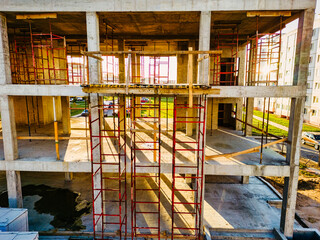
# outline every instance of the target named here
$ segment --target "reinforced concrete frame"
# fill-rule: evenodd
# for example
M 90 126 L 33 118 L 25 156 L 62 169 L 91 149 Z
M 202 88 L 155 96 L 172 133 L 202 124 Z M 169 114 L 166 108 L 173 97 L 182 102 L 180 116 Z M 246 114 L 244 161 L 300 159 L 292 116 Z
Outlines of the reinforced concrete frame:
M 288 141 L 288 148 L 287 161 L 288 165 L 280 175 L 285 176 L 284 200 L 282 207 L 281 224 L 281 229 L 286 236 L 292 236 L 297 189 L 300 151 L 300 144 L 302 121 L 302 115 L 306 90 L 305 86 L 307 77 L 308 60 L 312 31 L 314 12 L 313 5 L 307 1 L 298 7 L 304 9 L 299 16 L 298 41 L 296 55 L 294 81 L 294 86 L 286 87 L 268 86 L 270 87 L 259 86 L 245 87 L 247 86 L 217 87 L 210 89 L 218 89 L 220 93 L 208 94 L 207 97 L 261 97 L 261 95 L 268 97 L 283 97 L 287 96 L 292 98 L 291 112 Z M 22 202 L 20 177 L 19 170 L 24 168 L 18 166 L 21 162 L 14 159 L 18 159 L 17 140 L 14 119 L 14 109 L 12 103 L 12 96 L 17 95 L 42 96 L 46 95 L 51 96 L 88 96 L 88 93 L 82 92 L 80 88 L 76 86 L 13 86 L 10 68 L 9 47 L 5 15 L 1 14 L 0 18 L 1 22 L 0 37 L 0 80 L 1 108 L 5 161 L 1 165 L 1 169 L 6 170 L 8 187 L 9 198 L 13 200 L 8 202 L 12 207 L 21 206 Z M 99 18 L 96 12 L 86 12 L 88 43 L 88 51 L 100 51 L 99 44 Z M 210 41 L 210 34 L 208 37 L 208 24 L 210 29 L 209 19 L 211 19 L 211 11 L 201 12 L 199 50 L 209 50 L 208 45 L 208 41 Z M 96 84 L 101 75 L 100 60 L 93 58 L 89 58 L 88 63 L 90 84 Z M 200 83 L 206 85 L 209 81 L 209 65 L 204 60 L 200 65 L 199 70 L 199 75 L 204 80 Z M 40 11 L 48 11 L 48 6 L 41 5 L 37 6 L 25 6 L 27 10 Z M 3 11 L 12 11 L 20 7 L 14 2 L 8 4 L 4 4 Z M 99 95 L 93 92 L 90 96 L 90 104 L 99 105 Z M 121 94 L 125 93 L 122 88 L 117 89 L 106 90 L 105 94 L 112 94 L 112 91 Z M 223 169 L 215 168 L 215 170 L 206 170 L 204 174 L 213 173 L 219 173 Z M 138 94 L 142 91 L 138 89 L 132 89 L 126 93 L 134 94 Z M 49 10 L 54 11 L 58 11 L 61 6 L 51 5 Z M 147 89 L 148 94 L 152 95 L 156 93 L 154 89 Z M 286 7 L 273 4 L 273 8 L 285 9 Z M 92 158 L 94 160 L 99 160 L 98 155 L 94 152 Z M 94 125 L 92 128 L 93 135 L 99 127 Z M 292 6 L 298 6 L 298 1 L 293 1 Z M 60 169 L 63 171 L 63 163 L 58 163 Z M 99 117 L 97 111 L 93 117 L 95 118 Z M 178 9 L 175 3 L 172 9 Z M 190 9 L 189 3 L 184 9 Z M 102 6 L 95 6 L 96 10 Z M 99 206 L 95 211 L 100 211 Z M 103 228 L 98 223 L 97 227 Z M 65 10 L 69 9 L 67 5 Z

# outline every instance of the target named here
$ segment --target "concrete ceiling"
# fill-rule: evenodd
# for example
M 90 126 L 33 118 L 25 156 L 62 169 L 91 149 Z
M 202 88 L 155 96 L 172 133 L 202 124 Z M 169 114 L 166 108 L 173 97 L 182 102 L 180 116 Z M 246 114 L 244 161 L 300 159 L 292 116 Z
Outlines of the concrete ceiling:
M 100 17 L 100 34 L 102 42 L 106 37 L 115 39 L 119 38 L 142 41 L 155 39 L 172 40 L 180 40 L 193 39 L 197 40 L 199 31 L 200 12 L 146 12 L 142 13 L 132 12 L 109 12 L 107 13 L 99 13 Z M 52 33 L 59 35 L 64 36 L 68 39 L 86 39 L 86 20 L 85 13 L 63 13 L 58 13 L 57 19 L 27 20 L 16 20 L 16 15 L 21 13 L 7 13 L 9 35 L 17 34 L 28 33 L 30 24 L 33 32 L 38 32 L 49 33 L 51 24 Z M 212 12 L 212 28 L 211 33 L 213 37 L 218 33 L 231 33 L 238 27 L 240 43 L 245 42 L 247 35 L 251 36 L 255 34 L 256 30 L 256 18 L 248 18 L 245 11 L 229 12 L 223 12 Z M 259 17 L 258 22 L 259 32 L 271 31 L 275 31 L 279 30 L 280 17 Z M 283 22 L 290 22 L 298 16 L 298 11 L 293 11 L 291 17 L 283 17 Z

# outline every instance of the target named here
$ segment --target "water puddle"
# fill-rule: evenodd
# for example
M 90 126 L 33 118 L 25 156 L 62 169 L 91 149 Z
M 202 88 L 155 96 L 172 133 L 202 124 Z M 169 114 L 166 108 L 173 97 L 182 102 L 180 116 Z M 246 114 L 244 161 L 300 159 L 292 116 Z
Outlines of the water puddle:
M 53 219 L 51 219 L 50 224 L 55 228 L 62 230 L 78 231 L 86 228 L 82 223 L 81 216 L 87 215 L 91 213 L 91 203 L 85 200 L 80 200 L 80 193 L 70 191 L 69 189 L 56 188 L 45 185 L 28 185 L 23 187 L 22 186 L 22 191 L 24 200 L 30 200 L 29 196 L 35 196 L 34 209 L 29 209 L 32 211 L 36 210 L 40 214 L 49 214 L 53 216 Z M 8 207 L 8 201 L 7 192 L 3 192 L 5 193 L 0 194 L 0 207 Z

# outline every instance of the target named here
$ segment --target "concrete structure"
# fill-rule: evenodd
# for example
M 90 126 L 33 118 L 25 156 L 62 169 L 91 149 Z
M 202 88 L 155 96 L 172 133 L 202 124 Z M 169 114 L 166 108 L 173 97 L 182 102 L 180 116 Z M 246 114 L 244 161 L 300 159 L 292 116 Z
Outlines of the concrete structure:
M 242 182 L 248 182 L 248 176 L 285 176 L 285 187 L 279 228 L 288 238 L 293 235 L 298 178 L 302 116 L 307 88 L 308 65 L 315 4 L 315 0 L 299 1 L 262 0 L 258 1 L 240 0 L 227 2 L 210 0 L 198 1 L 116 1 L 108 3 L 101 1 L 38 1 L 32 4 L 15 0 L 0 2 L 0 74 L 1 117 L 4 160 L 0 162 L 0 170 L 6 171 L 9 206 L 22 208 L 22 199 L 20 171 L 42 172 L 92 172 L 95 233 L 102 235 L 109 231 L 104 220 L 108 214 L 105 200 L 107 188 L 104 181 L 116 178 L 124 190 L 130 187 L 126 180 L 134 174 L 142 174 L 146 181 L 148 174 L 157 174 L 158 182 L 149 176 L 151 184 L 159 187 L 159 194 L 151 194 L 153 200 L 149 204 L 160 201 L 160 183 L 162 174 L 171 183 L 177 178 L 194 178 L 190 186 L 181 179 L 175 183 L 186 188 L 180 192 L 178 187 L 171 187 L 173 206 L 175 194 L 179 196 L 176 204 L 184 205 L 183 198 L 194 202 L 197 219 L 186 217 L 187 224 L 195 222 L 196 227 L 188 229 L 197 240 L 203 233 L 203 227 L 207 224 L 204 220 L 205 178 L 212 175 L 244 177 Z M 248 140 L 240 135 L 243 102 L 247 102 L 245 123 L 252 123 L 253 97 L 287 97 L 291 99 L 290 123 L 286 159 L 268 149 L 263 153 L 264 161 L 259 162 L 260 154 L 256 153 L 237 158 L 221 156 L 205 161 L 205 156 L 224 154 L 248 149 L 258 144 L 242 143 Z M 260 36 L 278 31 L 283 25 L 278 23 L 281 17 L 283 24 L 299 18 L 299 25 L 295 55 L 294 76 L 292 84 L 288 86 L 263 86 L 251 83 L 261 80 L 251 76 L 250 83 L 246 76 L 256 68 L 252 64 L 245 69 L 245 48 L 248 38 L 256 37 L 256 41 L 251 39 L 250 46 L 257 46 Z M 136 84 L 142 71 L 137 70 L 138 56 L 150 56 L 155 59 L 159 56 L 177 56 L 177 82 L 168 88 L 150 84 L 141 88 Z M 88 68 L 88 81 L 80 82 L 92 85 L 83 89 L 77 84 L 71 85 L 69 68 L 62 63 L 68 58 L 63 50 L 76 42 L 86 43 L 87 49 L 87 60 L 83 60 L 83 66 Z M 158 120 L 139 122 L 141 129 L 133 129 L 138 121 L 137 116 L 146 117 L 148 113 L 136 112 L 133 107 L 143 102 L 141 96 L 152 98 L 155 106 L 158 96 L 176 99 L 173 118 L 166 121 L 159 108 Z M 27 95 L 28 99 L 38 98 L 42 100 L 42 118 L 48 120 L 30 122 L 44 125 L 34 127 L 35 133 L 25 129 L 17 130 L 22 124 L 23 112 L 18 110 L 20 103 L 34 109 L 27 102 L 21 103 Z M 73 129 L 69 114 L 69 97 L 82 96 L 89 98 L 91 118 L 82 125 Z M 113 86 L 99 85 L 104 83 L 101 71 L 101 55 L 113 55 L 118 69 L 118 81 Z M 126 106 L 117 115 L 118 127 L 104 116 L 104 96 L 118 98 L 118 104 Z M 8 50 L 11 45 L 24 36 L 24 27 L 29 26 L 32 50 L 26 47 L 24 52 Z M 174 239 L 174 221 L 181 223 L 183 219 L 178 213 L 178 220 L 174 220 L 175 208 L 172 207 L 172 225 L 153 227 L 159 237 L 169 233 Z M 140 140 L 152 139 L 153 146 L 146 145 L 136 154 L 135 131 L 141 130 Z M 218 43 L 215 38 L 231 32 L 236 36 L 236 44 L 228 39 Z M 187 150 L 194 143 L 199 147 L 195 150 L 176 153 L 176 148 L 172 149 L 172 143 Z M 136 199 L 127 191 L 125 199 L 136 207 Z M 193 70 L 189 72 L 187 56 L 193 54 Z M 177 109 L 178 103 L 189 107 L 188 111 Z M 259 53 L 251 47 L 250 57 L 254 58 Z M 116 167 L 126 167 L 124 178 Z M 148 210 L 143 207 L 140 213 L 147 219 Z M 122 155 L 122 140 L 129 150 Z M 146 166 L 132 169 L 135 161 Z M 126 130 L 131 143 L 119 132 Z M 251 135 L 251 127 L 246 125 L 245 135 Z M 14 53 L 25 59 L 17 63 Z M 193 47 L 195 52 L 177 52 Z M 91 147 L 85 144 L 91 132 Z M 120 234 L 125 230 L 121 227 L 112 234 Z M 51 144 L 51 150 L 45 152 L 47 141 Z M 222 44 L 234 46 L 226 50 L 222 48 Z M 111 47 L 119 52 L 103 52 Z M 131 192 L 135 192 L 136 185 L 131 182 Z M 184 215 L 183 206 L 175 210 Z M 106 177 L 111 173 L 119 173 L 116 177 Z M 126 214 L 120 213 L 120 218 L 130 218 Z M 128 124 L 119 123 L 122 116 Z M 21 73 L 27 72 L 29 77 L 22 77 Z M 156 105 L 152 113 L 156 119 Z M 130 227 L 134 231 L 144 227 Z M 119 158 L 114 158 L 114 152 L 119 153 Z M 226 126 L 235 130 L 222 130 Z M 123 201 L 120 189 L 120 206 Z M 41 53 L 44 47 L 49 53 Z M 140 69 L 144 66 L 140 57 Z M 177 122 L 177 116 L 185 120 Z M 156 73 L 152 77 L 156 84 Z M 54 145 L 56 150 L 58 161 L 54 153 Z M 199 119 L 191 122 L 190 117 Z M 46 98 L 50 107 L 45 106 Z M 48 45 L 41 41 L 51 41 Z M 151 149 L 154 154 L 145 152 Z M 29 126 L 31 117 L 27 116 Z M 110 135 L 117 140 L 108 139 Z M 229 75 L 232 81 L 223 75 Z M 108 155 L 108 150 L 112 150 L 112 154 Z M 28 142 L 22 138 L 33 140 Z M 113 135 L 107 131 L 114 131 Z M 158 209 L 160 217 L 160 203 Z

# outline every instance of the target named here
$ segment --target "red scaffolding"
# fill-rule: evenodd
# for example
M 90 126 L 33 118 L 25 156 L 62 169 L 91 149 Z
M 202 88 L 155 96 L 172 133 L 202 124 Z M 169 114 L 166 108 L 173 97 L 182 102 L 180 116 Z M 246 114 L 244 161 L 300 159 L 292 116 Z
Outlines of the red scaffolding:
M 94 239 L 107 239 L 109 235 L 106 232 L 107 228 L 114 229 L 118 232 L 120 239 L 125 239 L 127 235 L 127 205 L 126 154 L 126 127 L 125 129 L 126 115 L 125 103 L 120 104 L 119 95 L 116 100 L 114 97 L 112 102 L 103 103 L 96 106 L 90 106 L 89 122 L 90 122 L 92 179 L 93 217 Z M 107 111 L 112 111 L 116 119 L 114 128 L 107 128 Z M 106 166 L 108 170 L 113 169 L 114 174 L 104 174 L 103 170 Z M 98 150 L 99 159 L 94 159 L 93 153 Z M 99 129 L 98 134 L 92 131 L 93 126 Z M 100 205 L 97 208 L 96 204 Z
M 14 40 L 9 42 L 10 60 L 11 71 L 12 77 L 12 82 L 16 84 L 34 84 L 33 74 L 34 70 L 32 63 L 30 59 L 32 59 L 32 54 L 30 40 L 29 36 L 26 35 L 17 37 L 19 36 L 14 35 L 13 39 Z
M 85 44 L 68 44 L 67 49 L 68 72 L 69 78 L 69 83 L 70 85 L 74 85 L 87 84 L 87 73 L 88 75 L 87 66 L 87 61 L 86 63 L 87 58 L 84 57 L 81 53 L 81 51 L 85 51 L 87 49 L 86 48 Z
M 161 102 L 161 96 L 154 96 L 148 103 L 141 103 L 132 95 L 130 108 L 131 118 L 130 130 L 131 134 L 131 194 L 131 213 L 132 239 L 137 239 L 135 238 L 146 236 L 160 239 L 160 209 L 161 203 L 160 199 L 161 189 L 160 185 L 161 159 L 161 152 L 160 148 L 161 138 L 161 130 L 160 126 L 161 114 L 160 110 Z M 137 158 L 143 154 L 149 158 L 154 160 L 143 162 Z M 148 169 L 150 173 L 142 173 L 144 169 Z M 145 225 L 138 224 L 145 221 Z M 150 187 L 146 187 L 148 184 Z
M 68 68 L 66 46 L 66 41 L 64 37 L 53 34 L 51 30 L 51 24 L 49 33 L 34 33 L 30 24 L 30 30 L 29 35 L 19 36 L 14 35 L 13 40 L 10 44 L 10 59 L 13 81 L 15 83 L 24 84 L 22 83 L 31 84 L 68 84 Z
M 204 172 L 204 159 L 205 137 L 206 131 L 205 127 L 206 111 L 206 96 L 200 96 L 198 99 L 198 103 L 192 105 L 192 109 L 197 109 L 198 113 L 197 116 L 186 117 L 177 115 L 179 109 L 185 110 L 189 109 L 189 104 L 178 104 L 175 96 L 174 101 L 173 135 L 173 145 L 172 179 L 173 177 L 172 186 L 172 232 L 171 239 L 178 237 L 194 237 L 196 239 L 201 239 L 202 225 L 201 219 L 203 212 L 203 208 L 202 204 L 204 196 L 204 180 L 203 176 Z M 180 141 L 177 137 L 177 123 L 197 124 L 197 131 L 196 138 L 192 141 Z M 177 153 L 186 152 L 184 151 L 194 152 L 195 160 L 195 164 L 191 165 L 179 164 L 176 161 L 176 157 Z M 176 182 L 183 178 L 188 178 L 195 182 L 192 188 L 181 188 Z M 193 201 L 179 200 L 176 195 L 182 192 L 189 192 L 193 193 Z M 178 218 L 187 215 L 192 216 L 194 220 L 193 226 L 185 223 Z M 188 176 L 181 176 L 179 173 L 179 169 L 189 170 L 192 175 Z
M 217 50 L 222 50 L 230 56 L 221 58 L 221 55 L 216 55 L 211 57 L 212 62 L 210 71 L 212 72 L 213 81 L 212 84 L 213 86 L 230 85 L 238 85 L 238 68 L 239 70 L 238 51 L 239 45 L 238 28 L 236 27 L 232 29 L 232 32 L 222 32 L 218 31 L 215 35 L 214 42 Z

